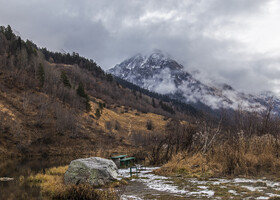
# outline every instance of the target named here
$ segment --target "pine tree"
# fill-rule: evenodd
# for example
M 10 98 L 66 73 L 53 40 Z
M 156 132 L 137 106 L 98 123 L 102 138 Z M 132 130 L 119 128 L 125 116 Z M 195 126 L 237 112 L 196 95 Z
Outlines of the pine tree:
M 18 37 L 17 44 L 17 49 L 18 47 L 21 51 L 22 46 L 22 42 L 21 37 Z
M 26 50 L 29 58 L 33 55 L 37 56 L 37 53 L 36 48 L 37 48 L 35 44 L 31 41 L 30 40 L 26 40 L 25 45 Z
M 84 89 L 84 87 L 82 83 L 79 83 L 79 85 L 76 91 L 79 96 L 85 98 L 85 102 L 86 110 L 89 111 L 91 110 L 91 106 L 89 102 L 90 101 L 89 97 L 86 93 Z
M 89 102 L 90 100 L 89 101 L 89 97 L 87 94 L 85 105 L 86 103 L 86 108 L 87 112 L 91 111 L 91 106 Z
M 85 92 L 84 87 L 82 83 L 79 83 L 79 85 L 76 91 L 79 96 L 85 98 L 87 97 L 87 94 Z
M 152 102 L 152 106 L 155 107 L 156 107 L 155 101 L 153 97 Z
M 113 76 L 110 74 L 106 74 L 106 77 L 108 82 L 112 82 L 113 80 Z
M 101 116 L 101 113 L 99 109 L 97 107 L 95 114 L 95 115 L 98 120 Z
M 5 36 L 7 40 L 11 40 L 13 36 L 13 32 L 10 25 L 9 24 L 5 30 Z
M 43 65 L 40 63 L 38 69 L 38 74 L 37 74 L 39 81 L 40 85 L 39 86 L 41 89 L 44 85 L 45 77 L 45 73 Z
M 61 80 L 65 87 L 71 88 L 71 85 L 69 80 L 65 72 L 63 70 L 61 73 Z

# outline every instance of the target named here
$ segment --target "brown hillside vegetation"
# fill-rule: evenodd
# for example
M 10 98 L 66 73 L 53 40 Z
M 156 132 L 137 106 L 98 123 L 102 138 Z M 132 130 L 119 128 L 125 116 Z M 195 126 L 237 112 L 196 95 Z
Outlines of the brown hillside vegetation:
M 176 175 L 180 174 L 186 177 L 201 177 L 242 176 L 253 176 L 258 177 L 267 176 L 275 178 L 280 176 L 280 158 L 279 125 L 280 119 L 276 116 L 271 115 L 271 106 L 263 113 L 251 113 L 240 111 L 235 113 L 234 121 L 230 124 L 228 118 L 224 118 L 224 124 L 221 123 L 216 127 L 209 128 L 205 123 L 201 124 L 201 128 L 193 135 L 192 139 L 195 145 L 186 151 L 182 151 L 172 157 L 169 162 L 155 172 L 162 175 Z
M 149 96 L 124 88 L 115 82 L 110 75 L 105 74 L 93 61 L 81 57 L 77 54 L 55 54 L 47 60 L 41 50 L 30 41 L 23 41 L 12 33 L 10 26 L 6 28 L 1 26 L 0 38 L 0 155 L 4 157 L 22 155 L 45 155 L 86 154 L 95 155 L 99 154 L 119 152 L 131 153 L 139 145 L 135 143 L 136 135 L 151 137 L 164 132 L 168 118 L 173 117 L 180 119 L 187 117 L 178 111 L 173 115 L 163 110 L 159 105 L 159 100 L 154 100 Z M 58 63 L 57 58 L 67 59 L 62 63 Z M 49 52 L 44 50 L 45 54 Z M 165 103 L 171 106 L 173 104 Z
M 156 173 L 164 175 L 175 175 L 180 174 L 187 177 L 200 177 L 205 178 L 210 177 L 233 176 L 255 176 L 259 177 L 266 176 L 272 176 L 275 178 L 280 176 L 279 166 L 280 168 L 280 160 L 277 154 L 279 154 L 279 148 L 275 145 L 280 145 L 274 139 L 269 136 L 257 137 L 250 138 L 252 139 L 239 138 L 237 143 L 230 144 L 228 143 L 218 145 L 214 147 L 208 152 L 204 154 L 200 152 L 195 154 L 190 154 L 186 152 L 178 154 L 175 156 L 166 164 L 163 167 L 156 171 Z

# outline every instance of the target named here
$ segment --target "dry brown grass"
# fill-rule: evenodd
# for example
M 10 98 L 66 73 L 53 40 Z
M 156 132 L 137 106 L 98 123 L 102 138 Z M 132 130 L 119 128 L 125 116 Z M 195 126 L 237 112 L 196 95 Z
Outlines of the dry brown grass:
M 66 200 L 74 200 L 78 199 L 91 200 L 118 200 L 120 199 L 120 195 L 118 192 L 111 188 L 105 190 L 101 190 L 93 189 L 92 186 L 88 185 L 81 185 L 75 186 L 77 185 L 73 185 L 69 187 L 68 186 L 64 193 L 60 193 L 53 196 L 53 199 Z
M 191 156 L 186 153 L 180 153 L 176 155 L 169 162 L 154 172 L 157 174 L 162 175 L 175 175 L 180 174 L 189 177 L 194 177 L 211 176 L 214 174 L 213 171 L 206 163 L 207 162 L 206 157 L 199 153 L 192 156 Z
M 112 133 L 117 134 L 119 134 L 123 136 L 129 136 L 129 132 L 145 132 L 143 131 L 150 132 L 148 131 L 146 126 L 147 120 L 151 120 L 154 126 L 153 132 L 164 132 L 165 127 L 166 125 L 166 121 L 162 118 L 165 118 L 161 115 L 159 115 L 152 113 L 142 113 L 138 114 L 137 115 L 138 111 L 134 109 L 127 109 L 123 106 L 122 106 L 115 110 L 106 108 L 105 107 L 102 111 L 101 117 L 97 120 L 98 124 L 102 129 L 106 131 L 106 122 L 111 122 L 118 121 L 120 125 L 121 129 L 116 131 L 113 127 L 112 129 Z M 98 104 L 91 102 L 92 111 L 84 114 L 86 118 L 89 114 L 94 116 L 95 111 L 98 107 Z M 99 99 L 96 99 L 97 102 L 103 102 Z
M 124 180 L 113 182 L 107 185 L 106 188 L 100 189 L 96 189 L 89 185 L 64 185 L 64 174 L 69 166 L 62 166 L 58 167 L 55 167 L 47 169 L 45 173 L 37 173 L 39 174 L 28 176 L 27 180 L 31 186 L 39 186 L 41 189 L 42 195 L 47 198 L 56 199 L 85 199 L 108 200 L 115 200 L 119 199 L 119 195 L 113 188 L 128 184 Z
M 103 146 L 107 145 L 108 138 L 111 140 L 110 145 L 110 149 L 106 149 L 106 156 L 102 151 L 99 155 L 103 157 L 110 156 L 111 152 L 120 152 L 126 154 L 131 154 L 132 149 L 126 147 L 131 144 L 129 136 L 134 132 L 141 132 L 150 133 L 154 132 L 163 133 L 166 123 L 163 116 L 151 113 L 140 113 L 138 116 L 139 111 L 121 106 L 114 109 L 115 105 L 110 105 L 103 109 L 101 117 L 98 119 L 91 117 L 95 115 L 95 111 L 98 107 L 98 102 L 104 102 L 100 99 L 92 98 L 96 101 L 91 101 L 92 111 L 88 113 L 76 111 L 77 123 L 79 126 L 76 135 L 79 138 L 69 139 L 71 135 L 70 131 L 65 131 L 61 134 L 56 134 L 56 123 L 53 115 L 54 111 L 52 106 L 47 110 L 43 126 L 40 128 L 34 126 L 36 119 L 37 112 L 35 101 L 38 95 L 42 98 L 44 102 L 49 100 L 43 93 L 28 93 L 29 102 L 24 110 L 23 107 L 24 97 L 24 91 L 11 90 L 6 95 L 0 91 L 0 115 L 4 117 L 4 127 L 9 127 L 7 135 L 0 135 L 2 143 L 0 147 L 1 157 L 15 155 L 17 156 L 30 154 L 31 155 L 38 155 L 44 152 L 49 155 L 57 155 L 76 154 L 83 155 L 81 154 L 95 155 L 100 150 L 104 151 Z M 38 144 L 45 138 L 51 138 L 52 143 L 43 146 Z M 153 121 L 154 130 L 147 130 L 146 124 L 149 119 Z M 107 122 L 113 123 L 110 131 L 105 127 Z M 62 106 L 65 111 L 69 108 L 58 101 L 58 105 Z M 115 122 L 118 122 L 120 128 L 115 129 Z M 29 152 L 23 152 L 21 146 Z M 79 143 L 79 148 L 72 148 Z M 15 141 L 19 144 L 14 146 Z M 9 138 L 3 139 L 4 136 Z
M 51 197 L 59 193 L 64 192 L 67 188 L 65 187 L 63 177 L 68 167 L 69 166 L 62 166 L 60 167 L 56 167 L 48 169 L 47 169 L 45 174 L 43 173 L 37 173 L 39 174 L 29 176 L 27 180 L 29 181 L 31 185 L 39 185 L 41 189 L 43 194 Z
M 57 175 L 59 176 L 64 175 L 68 168 L 68 166 L 58 166 L 60 167 L 56 167 L 50 168 L 46 170 L 46 174 L 51 175 Z
M 16 117 L 13 112 L 0 101 L 0 112 L 4 113 L 5 114 L 11 118 L 10 120 L 11 120 L 15 121 L 16 119 Z
M 181 153 L 173 157 L 172 160 L 156 171 L 155 173 L 169 175 L 180 174 L 191 177 L 216 176 L 236 176 L 240 175 L 245 176 L 254 176 L 271 175 L 280 176 L 279 170 L 280 164 L 280 159 L 278 156 L 280 152 L 277 141 L 271 136 L 266 135 L 264 136 L 256 136 L 250 139 L 246 139 L 241 137 L 235 141 L 228 141 L 222 144 L 217 144 L 205 154 L 197 153 L 191 154 Z

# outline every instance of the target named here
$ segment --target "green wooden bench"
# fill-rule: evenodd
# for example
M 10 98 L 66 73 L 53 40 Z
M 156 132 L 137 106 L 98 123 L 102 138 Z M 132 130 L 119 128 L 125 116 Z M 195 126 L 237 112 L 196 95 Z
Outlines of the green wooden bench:
M 111 157 L 112 160 L 119 159 L 123 159 L 128 155 L 121 155 L 117 156 Z
M 121 155 L 112 157 L 111 158 L 115 164 L 116 164 L 119 169 L 121 164 L 120 161 L 120 160 L 126 158 L 127 155 Z
M 130 169 L 130 175 L 132 178 L 133 174 L 137 173 L 136 174 L 137 178 L 138 176 L 138 175 L 141 171 L 146 170 L 146 167 L 142 165 L 138 164 L 134 165 L 136 166 L 131 166 Z M 133 172 L 133 169 L 135 169 L 135 172 Z
M 127 157 L 129 158 L 124 158 L 120 160 L 120 166 L 128 167 L 132 165 L 133 165 L 134 161 L 135 161 L 135 157 Z
M 136 173 L 137 178 L 138 177 L 138 173 L 140 173 L 140 171 L 138 167 L 137 166 L 133 166 L 131 167 L 130 168 L 130 175 L 132 178 L 133 173 Z M 135 169 L 135 172 L 133 172 L 133 169 Z

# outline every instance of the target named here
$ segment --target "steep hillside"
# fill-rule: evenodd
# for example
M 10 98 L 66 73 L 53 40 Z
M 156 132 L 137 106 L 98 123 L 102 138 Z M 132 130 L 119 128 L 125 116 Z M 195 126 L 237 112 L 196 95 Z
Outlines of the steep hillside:
M 138 91 L 134 91 L 123 87 L 113 80 L 112 76 L 105 73 L 94 61 L 81 57 L 77 53 L 69 54 L 54 53 L 44 49 L 39 49 L 31 40 L 24 41 L 13 33 L 10 26 L 0 28 L 0 132 L 0 156 L 29 155 L 46 155 L 79 154 L 95 154 L 99 152 L 126 152 L 137 148 L 133 143 L 136 134 L 151 134 L 164 132 L 169 118 L 185 119 L 188 117 L 170 102 L 164 102 L 164 100 L 152 98 Z
M 220 84 L 216 86 L 210 86 L 197 79 L 189 73 L 185 71 L 184 67 L 177 62 L 168 55 L 159 50 L 155 50 L 147 55 L 138 54 L 125 60 L 108 71 L 110 73 L 118 77 L 150 91 L 165 95 L 173 99 L 190 104 L 196 107 L 204 110 L 209 108 L 218 110 L 221 109 L 231 109 L 235 110 L 239 108 L 250 111 L 254 110 L 257 111 L 263 111 L 272 98 L 267 98 L 270 96 L 256 96 L 239 92 L 234 89 L 230 86 L 225 84 Z M 279 100 L 274 97 L 275 101 L 275 111 L 279 111 Z

